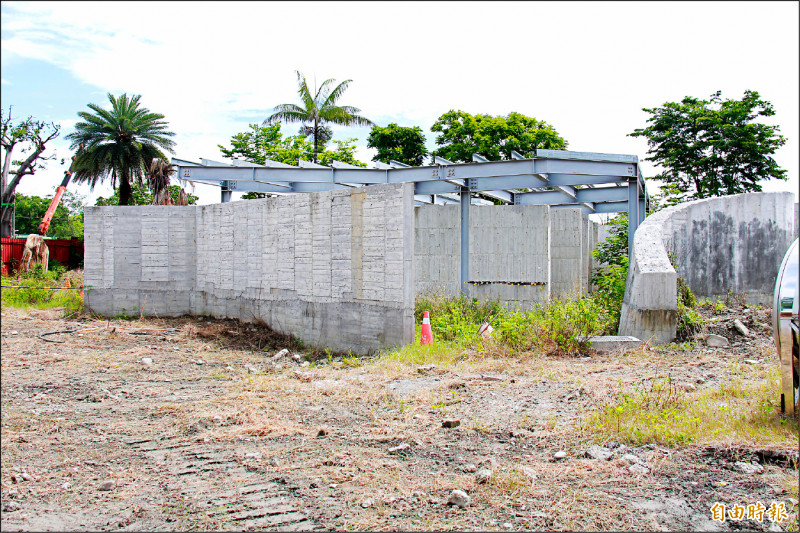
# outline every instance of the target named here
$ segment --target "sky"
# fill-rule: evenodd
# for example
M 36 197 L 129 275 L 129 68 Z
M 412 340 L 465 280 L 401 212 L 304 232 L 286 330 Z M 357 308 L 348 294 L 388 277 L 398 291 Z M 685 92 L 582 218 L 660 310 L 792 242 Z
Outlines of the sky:
M 354 80 L 338 103 L 357 107 L 377 125 L 419 126 L 426 135 L 428 149 L 435 149 L 435 134 L 429 129 L 440 115 L 452 109 L 502 116 L 514 111 L 548 122 L 569 142 L 569 150 L 638 155 L 644 176 L 654 176 L 659 170 L 647 160 L 647 139 L 627 136 L 635 129 L 647 126 L 644 110 L 688 97 L 707 98 L 719 89 L 724 98 L 741 99 L 745 90 L 753 90 L 773 104 L 776 114 L 764 122 L 778 126 L 787 141 L 774 158 L 788 172 L 788 181 L 765 181 L 764 191 L 798 191 L 800 2 L 153 2 L 4 2 L 0 3 L 0 92 L 3 111 L 21 119 L 30 116 L 61 125 L 62 136 L 50 145 L 57 159 L 21 182 L 18 193 L 44 196 L 53 194 L 72 155 L 65 138 L 89 103 L 110 107 L 106 94 L 141 94 L 141 105 L 164 115 L 176 142 L 174 157 L 198 162 L 202 158 L 225 161 L 217 145 L 230 146 L 229 138 L 270 115 L 275 104 L 298 103 L 296 69 L 311 80 Z M 366 147 L 369 127 L 333 127 L 334 139 L 357 138 L 357 158 L 371 165 L 374 150 Z M 85 196 L 88 204 L 113 190 L 105 183 L 92 191 L 85 185 L 70 185 L 69 190 Z M 219 188 L 197 185 L 200 205 L 220 202 Z M 289 124 L 282 127 L 284 135 L 295 135 L 299 125 Z

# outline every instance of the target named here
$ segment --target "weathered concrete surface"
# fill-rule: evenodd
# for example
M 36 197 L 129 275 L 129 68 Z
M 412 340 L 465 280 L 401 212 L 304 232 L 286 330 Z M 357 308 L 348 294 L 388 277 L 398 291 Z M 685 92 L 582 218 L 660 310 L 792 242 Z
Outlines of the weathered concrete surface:
M 792 193 L 748 193 L 691 202 L 666 209 L 647 218 L 636 232 L 618 333 L 658 343 L 669 342 L 674 338 L 677 324 L 677 306 L 676 285 L 679 274 L 698 296 L 712 298 L 732 293 L 744 295 L 748 302 L 769 305 L 782 255 L 791 243 L 794 226 L 793 197 Z M 672 267 L 668 254 L 672 255 L 678 271 Z
M 278 331 L 294 334 L 307 343 L 342 351 L 367 352 L 390 346 L 413 342 L 414 271 L 413 264 L 413 185 L 391 184 L 347 190 L 202 206 L 175 207 L 153 206 L 87 208 L 85 215 L 86 240 L 85 283 L 92 288 L 86 294 L 86 307 L 102 315 L 137 314 L 168 316 L 196 314 L 264 321 Z
M 513 308 L 524 308 L 547 300 L 550 296 L 550 209 L 546 206 L 474 206 L 470 207 L 470 281 L 493 282 L 482 285 L 469 285 L 470 296 L 482 299 L 498 299 Z M 457 296 L 460 292 L 460 205 L 443 206 L 418 206 L 414 208 L 415 278 L 417 295 Z M 540 285 L 513 285 L 508 282 L 532 282 Z
M 625 350 L 639 348 L 644 342 L 635 337 L 627 336 L 593 336 L 588 339 L 591 349 L 600 352 L 623 351 Z

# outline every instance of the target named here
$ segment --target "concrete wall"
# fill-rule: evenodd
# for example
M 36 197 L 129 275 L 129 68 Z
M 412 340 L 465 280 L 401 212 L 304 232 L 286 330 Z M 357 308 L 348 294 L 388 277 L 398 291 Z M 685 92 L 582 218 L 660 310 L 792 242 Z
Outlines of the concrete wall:
M 578 293 L 587 294 L 591 266 L 590 252 L 596 239 L 596 225 L 577 209 L 552 209 L 547 206 L 474 206 L 470 206 L 470 281 L 493 282 L 469 287 L 470 295 L 481 299 L 499 299 L 512 308 L 528 308 L 537 303 Z M 417 295 L 436 295 L 457 296 L 460 292 L 460 205 L 438 206 L 415 206 L 415 271 Z M 508 282 L 527 282 L 539 285 L 515 285 Z
M 294 334 L 309 344 L 362 353 L 413 342 L 414 271 L 413 264 L 413 184 L 392 184 L 329 192 L 202 206 L 176 207 L 92 207 L 85 210 L 86 253 L 85 283 L 93 288 L 86 295 L 87 308 L 106 316 L 122 313 L 167 316 L 202 314 L 246 320 L 261 319 L 278 331 Z
M 697 296 L 713 298 L 731 293 L 744 295 L 749 302 L 770 305 L 777 273 L 784 254 L 793 239 L 794 220 L 792 193 L 748 193 L 691 202 L 666 209 L 648 217 L 636 232 L 621 317 L 619 334 L 657 342 L 669 342 L 674 338 L 677 322 L 677 307 L 676 288 L 677 277 L 681 275 Z M 668 253 L 674 257 L 678 272 L 671 266 Z

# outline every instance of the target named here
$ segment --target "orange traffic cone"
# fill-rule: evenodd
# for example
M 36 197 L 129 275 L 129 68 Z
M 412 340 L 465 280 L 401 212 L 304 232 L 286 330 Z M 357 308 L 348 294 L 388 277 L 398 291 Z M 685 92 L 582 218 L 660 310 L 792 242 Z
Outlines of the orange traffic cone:
M 433 337 L 430 322 L 429 312 L 425 311 L 423 315 L 423 319 L 420 340 L 420 345 L 429 345 L 433 343 Z

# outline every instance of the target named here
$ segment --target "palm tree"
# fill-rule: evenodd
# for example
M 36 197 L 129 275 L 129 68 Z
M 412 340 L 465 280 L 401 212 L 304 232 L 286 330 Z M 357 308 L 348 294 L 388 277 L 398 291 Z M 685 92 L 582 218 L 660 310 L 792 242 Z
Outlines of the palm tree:
M 274 108 L 275 113 L 268 117 L 263 123 L 264 125 L 278 121 L 309 123 L 301 128 L 301 133 L 314 136 L 314 162 L 316 162 L 320 143 L 324 138 L 330 138 L 330 129 L 324 126 L 325 123 L 344 125 L 373 126 L 373 122 L 359 114 L 361 110 L 351 106 L 336 106 L 337 102 L 352 81 L 348 79 L 344 81 L 331 90 L 331 86 L 335 83 L 335 79 L 328 79 L 321 85 L 314 95 L 310 92 L 305 78 L 300 72 L 296 71 L 298 82 L 298 93 L 302 102 L 302 107 L 294 104 L 281 104 Z
M 71 150 L 83 145 L 76 157 L 74 179 L 78 182 L 88 182 L 91 188 L 110 175 L 112 188 L 119 182 L 119 205 L 129 205 L 131 198 L 131 178 L 142 184 L 147 170 L 155 159 L 168 160 L 162 149 L 172 152 L 175 142 L 169 139 L 174 133 L 167 130 L 168 125 L 164 120 L 164 115 L 150 112 L 147 108 L 139 106 L 140 94 L 129 98 L 126 93 L 118 98 L 109 93 L 108 97 L 112 106 L 110 110 L 105 110 L 95 104 L 87 104 L 94 114 L 87 112 L 77 113 L 86 122 L 78 122 L 75 126 L 75 131 L 66 137 L 71 141 Z

